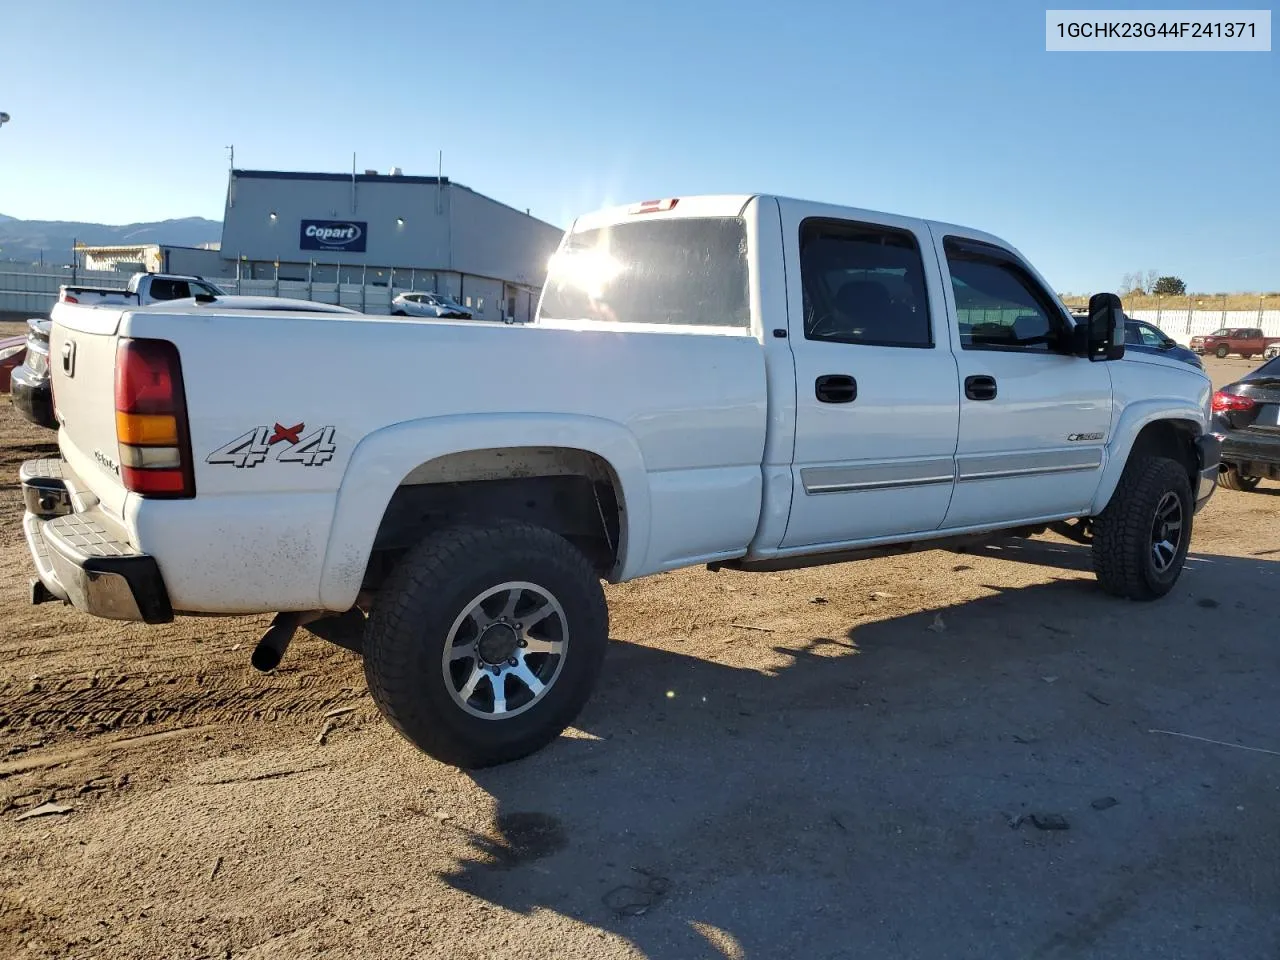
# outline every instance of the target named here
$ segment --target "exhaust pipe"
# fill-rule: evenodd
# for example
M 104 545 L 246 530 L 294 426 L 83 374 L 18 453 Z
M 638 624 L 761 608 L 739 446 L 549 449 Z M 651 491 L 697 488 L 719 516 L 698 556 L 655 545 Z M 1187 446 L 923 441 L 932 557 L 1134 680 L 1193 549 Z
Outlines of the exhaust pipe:
M 279 665 L 296 630 L 303 624 L 315 619 L 319 614 L 313 611 L 305 612 L 294 611 L 277 613 L 270 626 L 252 652 L 251 663 L 253 667 L 264 673 L 271 672 Z

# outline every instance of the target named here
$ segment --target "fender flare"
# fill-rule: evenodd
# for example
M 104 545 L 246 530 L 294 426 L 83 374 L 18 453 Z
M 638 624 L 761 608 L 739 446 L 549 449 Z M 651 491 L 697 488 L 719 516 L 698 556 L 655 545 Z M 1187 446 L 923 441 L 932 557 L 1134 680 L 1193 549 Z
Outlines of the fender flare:
M 601 457 L 610 467 L 618 483 L 622 529 L 619 562 L 613 573 L 621 581 L 641 567 L 648 548 L 651 512 L 648 479 L 639 444 L 632 433 L 619 423 L 594 417 L 556 414 L 515 413 L 454 415 L 402 421 L 363 436 L 352 453 L 337 494 L 318 594 L 324 610 L 347 610 L 355 604 L 380 523 L 396 489 L 413 469 L 444 456 L 479 449 L 539 446 L 578 449 Z
M 1104 510 L 1116 490 L 1137 438 L 1143 429 L 1152 423 L 1160 421 L 1181 421 L 1195 424 L 1197 437 L 1204 431 L 1205 409 L 1188 402 L 1185 398 L 1168 397 L 1164 398 L 1149 398 L 1129 404 L 1124 410 L 1112 434 L 1108 447 L 1108 455 L 1092 506 L 1092 515 L 1096 516 Z

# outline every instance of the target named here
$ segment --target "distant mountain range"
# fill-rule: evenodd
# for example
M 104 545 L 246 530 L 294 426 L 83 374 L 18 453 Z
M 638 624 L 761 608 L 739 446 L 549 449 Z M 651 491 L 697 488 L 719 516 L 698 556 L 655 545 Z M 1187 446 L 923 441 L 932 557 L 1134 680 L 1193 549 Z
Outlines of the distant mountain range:
M 42 258 L 45 263 L 56 265 L 71 263 L 73 242 L 94 245 L 117 245 L 141 243 L 162 243 L 183 246 L 196 246 L 221 240 L 221 222 L 195 217 L 121 225 L 109 225 L 79 222 L 22 220 L 0 214 L 0 261 L 35 262 Z

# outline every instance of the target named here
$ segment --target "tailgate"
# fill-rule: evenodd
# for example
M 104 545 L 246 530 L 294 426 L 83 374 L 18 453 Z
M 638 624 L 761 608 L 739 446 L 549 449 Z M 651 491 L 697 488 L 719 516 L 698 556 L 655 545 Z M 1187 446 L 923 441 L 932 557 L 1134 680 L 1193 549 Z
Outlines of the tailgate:
M 63 457 L 77 475 L 110 513 L 120 517 L 126 494 L 119 472 L 119 455 L 115 424 L 114 379 L 117 333 L 123 312 L 120 308 L 84 306 L 60 303 L 53 309 L 49 359 L 55 411 L 60 423 L 59 446 Z

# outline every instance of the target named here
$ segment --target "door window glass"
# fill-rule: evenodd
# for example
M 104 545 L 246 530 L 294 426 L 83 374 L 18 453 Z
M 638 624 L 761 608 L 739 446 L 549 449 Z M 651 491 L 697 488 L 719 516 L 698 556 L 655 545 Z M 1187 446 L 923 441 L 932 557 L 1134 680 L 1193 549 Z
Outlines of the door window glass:
M 907 231 L 847 221 L 811 219 L 801 223 L 800 250 L 801 277 L 804 305 L 804 327 L 806 339 L 866 345 L 925 348 L 934 346 L 922 260 L 914 235 Z
M 1056 349 L 1063 321 L 1038 283 L 1006 253 L 988 245 L 948 238 L 944 244 L 955 297 L 961 345 L 962 349 L 1049 352 Z
M 1148 324 L 1130 321 L 1125 326 L 1125 335 L 1126 343 L 1130 345 L 1137 345 L 1160 348 L 1164 346 L 1165 337 L 1158 329 Z

